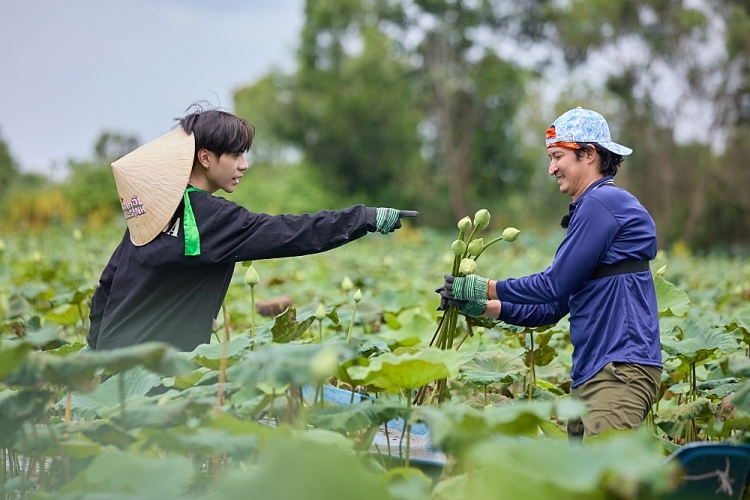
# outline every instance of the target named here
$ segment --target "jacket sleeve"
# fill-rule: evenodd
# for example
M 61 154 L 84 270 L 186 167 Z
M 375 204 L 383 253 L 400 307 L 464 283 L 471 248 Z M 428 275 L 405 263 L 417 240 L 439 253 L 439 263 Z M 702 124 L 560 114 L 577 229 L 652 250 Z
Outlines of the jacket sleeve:
M 273 215 L 253 213 L 238 205 L 228 202 L 220 209 L 201 233 L 201 247 L 210 261 L 223 263 L 297 256 L 319 253 L 338 247 L 361 237 L 375 229 L 375 209 L 359 205 L 336 211 L 322 211 L 315 214 L 291 215 Z
M 594 269 L 602 260 L 620 228 L 619 223 L 607 208 L 596 198 L 587 198 L 578 206 L 570 223 L 567 234 L 557 251 L 553 262 L 545 271 L 520 278 L 497 281 L 496 291 L 499 299 L 517 304 L 543 304 L 567 301 L 569 297 L 591 274 Z
M 569 312 L 567 300 L 553 303 L 541 304 L 515 304 L 508 302 L 503 302 L 499 319 L 509 324 L 527 327 L 537 327 L 555 324 Z
M 96 349 L 96 346 L 101 324 L 109 297 L 112 284 L 118 265 L 124 244 L 129 237 L 129 232 L 126 231 L 123 239 L 115 250 L 108 263 L 105 267 L 100 278 L 99 283 L 92 297 L 90 307 L 90 326 L 87 341 L 92 348 Z

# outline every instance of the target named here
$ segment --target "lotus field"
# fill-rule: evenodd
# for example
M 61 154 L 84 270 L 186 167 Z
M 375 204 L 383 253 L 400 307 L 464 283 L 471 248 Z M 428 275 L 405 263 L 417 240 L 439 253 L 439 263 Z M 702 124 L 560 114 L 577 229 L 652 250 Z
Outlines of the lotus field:
M 750 438 L 750 268 L 746 259 L 716 256 L 692 257 L 686 252 L 661 251 L 652 265 L 659 303 L 664 371 L 659 400 L 641 431 L 608 433 L 580 444 L 568 444 L 564 423 L 586 409 L 569 398 L 571 351 L 567 321 L 534 330 L 486 320 L 468 320 L 452 307 L 437 311 L 444 272 L 472 272 L 498 279 L 541 271 L 550 263 L 564 231 L 541 235 L 483 224 L 471 217 L 463 228 L 451 234 L 407 227 L 390 236 L 373 235 L 321 255 L 238 264 L 210 343 L 185 354 L 162 344 L 145 344 L 119 350 L 80 353 L 88 327 L 88 305 L 101 272 L 122 234 L 122 228 L 88 231 L 61 227 L 37 235 L 3 236 L 0 242 L 0 436 L 4 467 L 0 483 L 6 498 L 336 499 L 507 499 L 663 498 L 686 480 L 668 455 L 692 441 L 744 442 Z M 422 453 L 427 449 L 443 458 L 437 471 L 425 467 Z M 330 394 L 346 395 L 332 402 Z

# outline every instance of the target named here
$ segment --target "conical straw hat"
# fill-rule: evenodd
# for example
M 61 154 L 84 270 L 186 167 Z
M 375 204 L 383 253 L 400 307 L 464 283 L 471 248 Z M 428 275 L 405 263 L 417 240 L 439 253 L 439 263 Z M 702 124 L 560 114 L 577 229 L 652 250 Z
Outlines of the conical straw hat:
M 140 247 L 153 240 L 170 221 L 181 200 L 188 183 L 193 163 L 195 143 L 193 134 L 187 134 L 179 127 L 142 146 L 111 164 L 116 185 L 133 244 Z

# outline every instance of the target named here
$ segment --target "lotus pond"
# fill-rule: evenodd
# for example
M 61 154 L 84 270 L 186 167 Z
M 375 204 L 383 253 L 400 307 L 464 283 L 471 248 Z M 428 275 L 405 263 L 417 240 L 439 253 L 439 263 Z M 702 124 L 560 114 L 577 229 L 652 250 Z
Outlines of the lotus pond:
M 641 432 L 609 433 L 581 444 L 568 444 L 564 422 L 585 410 L 569 398 L 571 349 L 566 319 L 551 327 L 529 329 L 457 316 L 447 346 L 436 343 L 443 315 L 435 289 L 457 261 L 450 248 L 455 235 L 407 227 L 390 236 L 372 235 L 322 255 L 253 262 L 258 283 L 251 287 L 244 281 L 248 268 L 238 265 L 210 343 L 185 354 L 158 343 L 105 352 L 80 353 L 88 326 L 88 304 L 101 271 L 122 234 L 119 227 L 90 232 L 61 227 L 39 235 L 4 236 L 0 242 L 0 436 L 4 467 L 0 484 L 6 498 L 223 498 L 371 498 L 375 499 L 662 498 L 685 480 L 667 456 L 687 443 L 698 441 L 747 442 L 750 438 L 750 264 L 745 259 L 716 256 L 693 258 L 685 252 L 661 252 L 652 264 L 658 294 L 665 370 L 658 402 Z M 563 234 L 537 235 L 523 232 L 516 242 L 500 242 L 483 252 L 477 273 L 497 279 L 544 270 Z M 418 466 L 419 440 L 411 431 L 417 424 L 429 430 L 429 443 L 445 457 L 444 467 L 433 476 Z M 322 395 L 337 388 L 352 397 L 338 405 Z M 484 238 L 489 241 L 504 229 L 489 227 Z M 395 438 L 377 439 L 389 427 Z

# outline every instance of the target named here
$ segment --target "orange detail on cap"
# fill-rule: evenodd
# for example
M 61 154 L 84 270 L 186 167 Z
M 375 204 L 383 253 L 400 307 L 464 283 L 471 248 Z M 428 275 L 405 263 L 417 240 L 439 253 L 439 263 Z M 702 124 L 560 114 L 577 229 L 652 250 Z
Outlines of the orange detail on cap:
M 556 130 L 554 126 L 552 126 L 546 130 L 546 139 L 548 139 L 556 137 Z
M 574 142 L 564 142 L 560 141 L 562 142 L 557 142 L 549 144 L 546 148 L 555 147 L 562 147 L 567 149 L 576 150 L 582 149 L 582 148 L 578 143 Z

